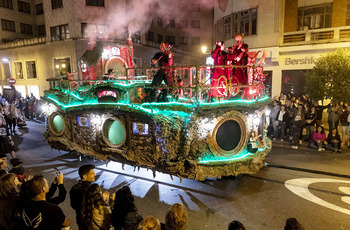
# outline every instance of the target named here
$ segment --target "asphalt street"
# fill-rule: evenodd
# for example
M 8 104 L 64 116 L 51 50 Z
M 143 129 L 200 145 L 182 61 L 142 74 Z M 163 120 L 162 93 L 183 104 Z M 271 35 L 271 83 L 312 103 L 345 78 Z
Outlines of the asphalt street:
M 307 148 L 304 143 L 298 150 L 291 149 L 287 142 L 274 142 L 272 150 L 266 160 L 266 165 L 256 175 L 241 175 L 237 177 L 228 177 L 220 179 L 210 178 L 202 182 L 184 179 L 181 184 L 178 177 L 171 179 L 168 174 L 157 173 L 154 179 L 152 172 L 142 168 L 138 170 L 126 165 L 123 170 L 121 164 L 116 162 L 107 163 L 71 153 L 61 152 L 50 148 L 45 141 L 43 135 L 45 124 L 40 122 L 28 121 L 26 129 L 19 129 L 14 139 L 18 148 L 17 155 L 23 162 L 28 174 L 43 174 L 50 182 L 55 174 L 54 167 L 58 168 L 65 175 L 64 184 L 68 191 L 79 179 L 77 170 L 82 164 L 91 163 L 96 164 L 97 184 L 103 184 L 104 189 L 112 193 L 125 185 L 129 185 L 135 197 L 135 204 L 144 217 L 151 214 L 164 222 L 166 212 L 172 204 L 180 202 L 184 204 L 188 211 L 189 217 L 187 230 L 204 229 L 227 229 L 228 223 L 234 220 L 239 220 L 249 229 L 266 230 L 283 229 L 285 220 L 290 217 L 295 217 L 309 230 L 350 229 L 350 153 L 344 149 L 342 154 L 332 154 L 328 152 L 318 152 Z M 65 202 L 60 205 L 66 215 L 71 219 L 72 229 L 77 229 L 75 222 L 75 214 L 70 205 L 69 194 Z

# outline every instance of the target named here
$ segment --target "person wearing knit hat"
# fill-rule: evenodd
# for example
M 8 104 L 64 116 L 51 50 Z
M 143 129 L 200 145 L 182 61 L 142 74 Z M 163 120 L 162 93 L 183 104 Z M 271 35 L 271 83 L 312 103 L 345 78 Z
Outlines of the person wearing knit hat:
M 13 168 L 8 172 L 11 173 L 15 174 L 18 179 L 20 182 L 24 182 L 25 178 L 25 169 L 21 166 L 19 165 L 23 163 L 20 159 L 16 158 L 12 158 L 10 161 L 10 165 L 11 164 Z

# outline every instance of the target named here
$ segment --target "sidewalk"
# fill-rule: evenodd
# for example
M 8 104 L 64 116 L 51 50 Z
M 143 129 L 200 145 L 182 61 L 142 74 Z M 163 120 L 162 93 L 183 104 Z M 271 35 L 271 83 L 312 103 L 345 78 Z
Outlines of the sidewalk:
M 325 173 L 344 175 L 350 176 L 350 150 L 346 147 L 342 146 L 342 153 L 338 154 L 335 154 L 330 151 L 323 151 L 319 152 L 316 150 L 311 149 L 307 147 L 308 142 L 303 142 L 297 150 L 292 149 L 289 141 L 283 141 L 277 140 L 272 142 L 272 151 L 267 155 L 266 160 L 267 164 L 273 166 L 282 166 L 288 168 L 299 168 L 304 170 L 319 171 Z M 320 177 L 324 177 L 324 175 L 320 175 Z

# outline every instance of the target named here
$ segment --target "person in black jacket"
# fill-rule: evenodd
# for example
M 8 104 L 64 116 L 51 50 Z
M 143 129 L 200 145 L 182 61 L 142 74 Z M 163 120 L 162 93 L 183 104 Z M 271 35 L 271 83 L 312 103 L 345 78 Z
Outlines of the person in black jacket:
M 317 119 L 316 109 L 313 105 L 310 110 L 305 116 L 305 121 L 306 135 L 306 139 L 307 141 L 311 141 L 312 139 L 312 135 L 315 130 L 316 121 Z
M 314 105 L 316 109 L 317 120 L 316 121 L 317 126 L 321 126 L 322 124 L 322 119 L 323 111 L 327 108 L 328 108 L 330 104 L 329 104 L 325 106 L 320 106 L 317 100 L 316 102 L 315 100 Z
M 87 165 L 82 165 L 79 169 L 79 175 L 81 179 L 77 184 L 73 185 L 73 186 L 70 191 L 70 200 L 71 206 L 76 212 L 76 219 L 79 230 L 84 230 L 88 229 L 84 225 L 81 220 L 81 215 L 82 203 L 85 190 L 88 188 L 91 183 L 95 181 L 95 177 L 96 175 L 94 170 L 95 166 L 91 164 L 85 164 Z
M 70 226 L 70 221 L 64 214 L 62 210 L 59 206 L 50 203 L 46 201 L 46 195 L 49 191 L 49 187 L 46 179 L 41 175 L 36 175 L 31 181 L 29 185 L 30 195 L 31 193 L 31 199 L 26 201 L 22 201 L 21 206 L 18 212 L 20 215 L 17 228 L 16 229 L 30 230 L 34 229 L 41 230 L 48 230 L 46 229 L 58 230 Z
M 58 205 L 64 202 L 66 197 L 67 192 L 64 186 L 63 181 L 63 175 L 61 172 L 59 176 L 58 174 L 54 179 L 50 187 L 48 192 L 46 194 L 46 200 L 48 203 Z M 33 181 L 33 177 L 31 175 L 28 178 L 28 180 L 23 182 L 21 187 L 20 194 L 20 200 L 23 202 L 27 202 L 32 199 L 32 195 L 30 189 L 32 185 L 31 185 Z M 58 187 L 59 191 L 59 192 L 58 196 L 54 197 L 53 197 Z M 42 175 L 35 175 L 34 178 L 41 176 Z
M 278 138 L 280 132 L 281 134 L 281 136 L 280 137 L 282 142 L 285 138 L 285 134 L 288 122 L 289 122 L 289 114 L 287 110 L 286 112 L 286 106 L 284 105 L 282 105 L 280 111 L 278 112 L 276 117 L 277 131 L 275 134 L 275 138 Z
M 341 146 L 341 142 L 340 135 L 338 133 L 336 128 L 333 128 L 331 132 L 328 134 L 327 141 L 326 149 L 327 149 L 333 152 L 341 153 L 341 149 L 340 151 Z
M 160 86 L 163 80 L 166 83 L 167 87 L 171 87 L 173 83 L 172 75 L 172 71 L 170 67 L 169 69 L 163 67 L 168 67 L 173 65 L 173 54 L 170 50 L 172 46 L 165 42 L 160 43 L 160 48 L 161 52 L 156 53 L 152 59 L 151 62 L 151 67 L 156 67 L 158 64 L 159 69 L 155 74 L 151 85 L 154 86 Z M 158 101 L 166 102 L 167 100 L 168 89 L 163 89 L 161 95 L 157 98 L 157 102 Z M 150 93 L 150 100 L 155 100 L 156 92 L 155 94 L 156 89 L 152 89 Z

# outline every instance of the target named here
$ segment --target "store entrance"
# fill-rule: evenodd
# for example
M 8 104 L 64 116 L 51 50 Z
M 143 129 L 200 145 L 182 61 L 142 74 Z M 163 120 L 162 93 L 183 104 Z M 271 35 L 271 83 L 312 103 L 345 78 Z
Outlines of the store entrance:
M 304 94 L 306 81 L 306 75 L 309 70 L 283 70 L 282 73 L 282 88 L 281 92 L 284 94 L 291 94 L 297 96 L 302 96 L 300 95 Z

